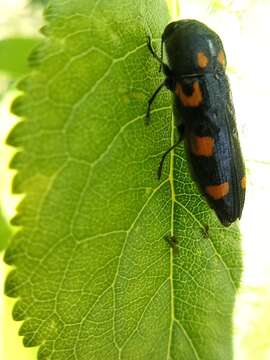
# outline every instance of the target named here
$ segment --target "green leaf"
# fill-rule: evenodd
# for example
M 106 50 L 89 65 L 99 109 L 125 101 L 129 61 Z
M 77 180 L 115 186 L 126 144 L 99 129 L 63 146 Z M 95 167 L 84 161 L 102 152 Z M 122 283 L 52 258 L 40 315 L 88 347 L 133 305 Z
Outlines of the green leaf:
M 1 207 L 0 209 L 0 251 L 1 251 L 6 248 L 7 245 L 11 235 L 11 230 L 5 217 L 3 214 Z
M 157 180 L 156 173 L 162 153 L 174 142 L 175 133 L 171 111 L 170 93 L 163 91 L 154 104 L 151 125 L 145 127 L 144 120 L 148 99 L 164 77 L 158 73 L 158 65 L 147 50 L 147 35 L 151 35 L 156 49 L 160 47 L 160 36 L 170 17 L 163 0 L 64 1 L 55 0 L 47 12 L 48 25 L 42 30 L 47 37 L 43 44 L 30 58 L 35 71 L 19 85 L 24 94 L 13 103 L 13 111 L 25 119 L 10 133 L 9 143 L 21 149 L 12 161 L 12 167 L 18 170 L 13 186 L 15 192 L 26 194 L 13 221 L 22 229 L 17 233 L 5 255 L 5 261 L 16 268 L 7 276 L 6 293 L 10 296 L 19 298 L 13 310 L 14 319 L 24 321 L 20 331 L 26 346 L 40 345 L 39 359 L 69 360 L 100 359 L 189 359 L 211 360 L 232 358 L 232 315 L 236 290 L 239 285 L 241 262 L 239 236 L 236 224 L 225 230 L 199 194 L 189 174 L 183 148 L 179 147 L 166 163 L 161 181 Z M 172 234 L 176 235 L 178 252 L 171 249 L 166 239 Z
M 30 52 L 33 48 L 38 43 L 38 39 L 26 38 L 11 38 L 0 41 L 0 71 L 4 72 L 16 77 L 23 75 L 29 71 L 29 67 L 27 61 Z

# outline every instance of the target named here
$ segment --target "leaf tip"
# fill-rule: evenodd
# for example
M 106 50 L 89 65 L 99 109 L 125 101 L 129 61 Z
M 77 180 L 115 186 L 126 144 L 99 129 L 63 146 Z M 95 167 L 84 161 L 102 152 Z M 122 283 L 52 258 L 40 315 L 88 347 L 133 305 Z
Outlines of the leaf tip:
M 18 274 L 16 270 L 14 269 L 7 275 L 7 279 L 6 279 L 4 291 L 7 296 L 10 297 L 15 298 L 19 296 L 18 285 L 19 283 L 18 278 Z

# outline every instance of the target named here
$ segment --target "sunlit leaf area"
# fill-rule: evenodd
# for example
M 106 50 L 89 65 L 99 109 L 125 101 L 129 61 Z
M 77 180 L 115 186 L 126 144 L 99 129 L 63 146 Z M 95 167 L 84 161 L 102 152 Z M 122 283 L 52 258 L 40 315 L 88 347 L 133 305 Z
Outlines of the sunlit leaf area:
M 247 189 L 246 202 L 242 217 L 239 223 L 241 235 L 241 248 L 243 259 L 243 270 L 240 288 L 237 293 L 233 319 L 233 356 L 234 360 L 270 360 L 270 262 L 269 258 L 270 250 L 270 232 L 267 227 L 270 215 L 270 159 L 269 142 L 270 124 L 269 120 L 270 78 L 268 62 L 270 58 L 269 25 L 270 0 L 182 0 L 179 4 L 173 1 L 168 1 L 171 19 L 185 18 L 196 19 L 206 24 L 217 32 L 222 39 L 227 55 L 228 67 L 227 71 L 230 80 L 237 118 L 237 124 L 246 165 L 247 179 Z M 21 171 L 17 166 L 10 166 L 11 160 L 13 165 L 16 161 L 15 155 L 20 149 L 20 143 L 15 147 L 5 144 L 9 134 L 20 119 L 11 112 L 11 105 L 20 92 L 16 87 L 17 82 L 27 75 L 31 70 L 28 59 L 32 49 L 36 49 L 44 37 L 39 31 L 43 26 L 43 32 L 47 33 L 44 29 L 45 21 L 42 14 L 48 3 L 47 1 L 27 0 L 0 0 L 0 175 L 0 249 L 1 253 L 0 274 L 1 290 L 0 301 L 0 360 L 32 360 L 37 359 L 38 347 L 24 347 L 23 342 L 23 337 L 18 334 L 23 335 L 27 340 L 26 346 L 40 345 L 43 340 L 42 336 L 46 335 L 46 328 L 40 330 L 41 339 L 29 336 L 26 331 L 21 328 L 22 322 L 13 320 L 12 315 L 19 320 L 20 309 L 17 305 L 15 316 L 14 306 L 17 301 L 17 293 L 11 295 L 14 299 L 4 295 L 5 280 L 12 267 L 4 263 L 3 256 L 4 252 L 11 240 L 20 230 L 21 222 L 15 218 L 11 224 L 11 220 L 16 214 L 16 208 L 24 201 L 24 194 L 13 194 L 12 191 L 18 184 L 11 183 L 16 173 Z M 143 85 L 147 87 L 146 94 L 149 90 L 148 84 L 144 85 L 144 78 L 140 74 L 137 85 L 135 75 L 139 72 L 137 63 L 131 63 L 127 69 L 128 75 L 131 68 L 133 72 L 132 80 L 140 89 L 132 95 L 135 105 L 145 100 Z M 147 321 L 143 325 L 133 330 L 132 334 L 138 332 L 136 341 L 127 343 L 126 352 L 123 350 L 121 359 L 140 359 L 140 348 L 135 358 L 129 357 L 129 347 L 139 347 L 139 338 L 147 333 Z M 151 191 L 151 186 L 146 182 L 138 185 L 139 174 L 135 174 L 132 178 L 134 182 L 134 189 L 137 187 L 134 197 L 134 204 L 138 204 L 138 198 L 147 197 Z M 125 92 L 125 80 L 118 76 L 119 92 L 112 95 L 121 99 L 123 106 L 130 101 Z M 136 152 L 133 148 L 129 148 L 129 142 L 124 138 L 118 148 L 123 149 L 120 145 L 127 144 L 127 149 L 122 151 L 123 159 L 128 158 L 128 152 L 134 152 L 132 162 L 136 162 Z M 211 355 L 202 357 L 194 350 L 193 357 L 177 357 L 177 355 L 165 358 L 191 360 L 195 359 L 210 360 L 214 359 Z M 104 68 L 105 73 L 110 59 L 106 57 L 105 52 L 96 57 L 101 60 L 97 64 L 97 69 Z M 95 204 L 98 220 L 111 215 L 103 212 L 103 208 L 98 204 L 105 200 L 100 197 Z M 53 337 L 55 332 L 59 330 L 60 324 L 57 319 L 51 319 L 51 329 L 48 329 L 48 337 Z M 101 140 L 94 139 L 97 148 L 101 147 L 106 138 L 106 127 L 103 123 L 101 132 Z M 75 155 L 81 151 L 88 152 L 87 146 L 75 147 L 72 136 L 70 136 L 70 145 Z M 128 2 L 118 0 L 119 6 L 114 8 L 119 14 L 123 5 L 123 14 L 128 14 Z M 76 192 L 83 191 L 70 185 L 70 197 L 65 198 L 67 209 Z M 136 208 L 125 204 L 125 197 L 122 197 L 122 206 L 126 206 L 126 217 L 131 216 L 136 212 Z M 79 352 L 72 356 L 65 358 L 65 353 L 62 348 L 63 357 L 55 357 L 55 359 L 86 359 L 85 355 Z M 119 229 L 114 231 L 116 236 L 121 235 L 121 226 L 125 219 L 119 220 L 116 205 L 115 206 L 114 221 L 119 221 Z M 140 165 L 147 177 L 152 175 L 143 158 L 139 158 Z M 155 17 L 160 9 L 165 9 L 165 5 L 160 6 L 161 1 L 152 1 Z M 110 109 L 121 118 L 122 114 L 120 106 L 116 99 L 116 105 Z M 114 50 L 119 59 L 126 58 L 135 51 L 129 49 L 129 44 L 127 40 L 128 56 L 122 56 L 120 51 L 117 55 L 118 48 Z M 92 154 L 82 155 L 81 167 L 86 166 Z M 151 276 L 156 279 L 157 274 L 151 272 L 148 277 L 147 290 L 152 289 Z M 165 119 L 169 118 L 167 104 L 160 102 L 160 109 L 165 112 Z M 44 348 L 44 352 L 39 354 L 40 359 L 54 359 L 54 357 L 46 357 L 46 351 L 52 351 L 48 344 L 48 349 Z M 148 158 L 156 164 L 161 153 L 161 149 L 154 157 L 151 152 Z M 55 31 L 56 34 L 66 31 L 64 20 Z M 53 172 L 53 162 L 48 165 L 44 159 L 44 167 L 48 173 Z M 46 176 L 42 173 L 40 178 L 36 175 L 40 182 L 40 188 L 42 192 Z M 167 244 L 161 249 L 157 264 L 161 264 Z M 133 251 L 139 251 L 139 242 L 133 233 L 134 247 Z M 82 255 L 82 262 L 87 262 L 83 254 L 89 250 L 81 247 L 77 253 Z M 100 276 L 99 281 L 105 283 L 110 277 L 110 268 L 107 275 Z M 155 333 L 159 325 L 159 319 L 154 320 L 151 331 Z M 121 201 L 116 193 L 112 201 L 107 203 L 114 209 L 114 202 Z M 55 66 L 60 69 L 65 66 L 65 59 L 61 58 Z M 111 176 L 109 169 L 105 175 L 104 184 L 108 181 L 108 190 L 112 182 L 106 178 Z M 58 158 L 65 157 L 64 149 L 56 149 Z M 63 103 L 71 97 L 72 89 L 67 89 Z M 74 255 L 74 263 L 81 272 L 80 260 Z M 87 88 L 87 79 L 83 78 L 81 82 L 81 88 Z M 98 262 L 102 256 L 102 246 L 96 254 Z M 60 99 L 57 88 L 53 88 L 56 101 Z M 70 293 L 67 300 L 73 304 L 72 311 L 77 314 L 76 305 L 69 299 Z M 132 41 L 136 41 L 136 33 L 133 28 L 131 33 Z M 153 125 L 154 136 L 158 136 L 159 132 L 157 126 Z M 108 257 L 108 261 L 113 271 L 114 259 Z M 74 276 L 74 281 L 78 287 L 83 278 L 78 279 Z M 115 354 L 109 352 L 107 359 L 116 359 Z M 49 50 L 52 54 L 57 53 L 57 49 L 53 48 L 54 43 Z M 124 170 L 127 178 L 131 169 L 127 166 Z M 145 138 L 148 142 L 151 131 L 149 127 Z M 233 358 L 229 355 L 220 357 L 220 359 L 229 360 Z M 83 67 L 82 72 L 89 71 L 86 64 L 82 62 Z M 87 17 L 81 17 L 81 23 L 82 29 Z M 85 210 L 81 217 L 87 216 L 87 206 L 81 208 Z M 162 21 L 167 21 L 167 14 L 161 14 Z M 145 107 L 143 103 L 138 117 L 144 118 L 141 113 Z M 88 118 L 82 110 L 80 114 L 83 120 Z M 89 129 L 85 129 L 85 137 L 92 133 Z M 74 55 L 76 51 L 76 43 L 71 41 L 71 47 L 74 46 Z M 123 122 L 120 133 L 127 131 Z M 118 240 L 114 244 L 113 250 L 117 252 Z M 63 1 L 63 7 L 73 2 L 71 1 Z M 154 31 L 159 31 L 159 25 L 153 25 Z M 43 92 L 37 87 L 37 92 L 42 98 Z M 145 312 L 149 311 L 155 305 L 151 303 Z M 135 284 L 133 291 L 138 293 L 140 299 L 140 289 L 135 289 Z M 70 334 L 64 334 L 72 338 L 72 332 L 76 329 L 70 329 Z M 82 226 L 80 230 L 82 235 L 87 229 Z M 150 251 L 149 258 L 151 258 L 151 246 L 143 251 Z M 134 322 L 139 315 L 134 310 Z M 96 1 L 97 9 L 103 1 Z M 109 85 L 113 88 L 117 85 L 112 81 Z M 74 127 L 74 134 L 82 130 Z M 44 145 L 48 139 L 48 147 L 50 147 L 50 136 L 44 142 Z M 96 162 L 104 157 L 106 162 L 106 149 L 105 156 L 101 155 Z M 76 22 L 71 21 L 70 26 L 77 26 Z M 134 229 L 139 233 L 140 228 L 133 225 Z M 103 314 L 106 301 L 104 300 L 103 309 L 99 312 Z M 59 77 L 59 83 L 65 85 L 64 81 Z M 28 136 L 22 133 L 23 142 Z M 95 72 L 91 70 L 91 75 L 98 77 Z M 94 356 L 90 359 L 99 359 L 103 357 Z M 151 20 L 151 8 L 147 14 Z M 81 90 L 77 88 L 78 96 L 81 96 Z M 74 76 L 75 82 L 77 81 L 71 69 L 70 76 Z M 103 108 L 100 108 L 98 114 L 102 114 Z M 28 206 L 27 211 L 31 213 L 32 209 Z M 125 311 L 125 303 L 123 299 L 123 311 Z M 92 118 L 96 125 L 98 119 Z M 219 334 L 222 344 L 222 338 L 224 334 Z M 128 39 L 128 34 L 124 34 L 124 38 Z M 157 83 L 161 79 L 156 75 Z M 81 140 L 87 144 L 87 138 Z M 31 188 L 31 182 L 25 186 Z M 89 55 L 89 62 L 94 61 Z M 186 177 L 186 171 L 184 166 L 183 172 Z M 230 257 L 230 252 L 223 257 Z M 63 105 L 63 113 L 67 110 Z M 117 142 L 117 134 L 113 141 Z M 28 328 L 30 333 L 32 322 Z M 33 173 L 39 171 L 33 168 Z M 190 183 L 188 189 L 193 189 Z M 136 276 L 135 271 L 130 276 Z M 153 356 L 153 359 L 158 359 L 158 356 Z M 75 165 L 72 173 L 76 172 Z M 127 261 L 126 267 L 131 266 Z M 83 0 L 81 4 L 88 4 Z M 12 141 L 16 142 L 16 135 Z M 158 140 L 154 140 L 159 147 Z M 96 287 L 103 286 L 96 283 Z M 100 327 L 105 326 L 102 321 Z M 76 0 L 75 3 L 80 3 L 80 0 Z M 78 224 L 84 221 L 79 219 Z M 163 131 L 167 130 L 165 124 Z M 163 325 L 166 329 L 165 319 Z M 98 186 L 93 193 L 98 191 Z M 229 246 L 227 251 L 232 251 Z M 123 91 L 119 88 L 123 85 Z M 51 152 L 51 158 L 55 160 Z M 61 188 L 61 182 L 57 185 Z M 218 297 L 222 298 L 222 292 Z M 100 309 L 94 309 L 97 313 Z M 122 342 L 116 337 L 116 341 Z M 137 140 L 134 136 L 135 145 Z M 121 180 L 118 185 L 122 186 Z M 30 60 L 34 58 L 31 54 Z M 23 109 L 25 115 L 27 110 Z M 23 160 L 19 158 L 18 163 Z M 110 93 L 106 92 L 105 97 Z M 83 109 L 87 113 L 88 109 Z M 158 113 L 158 109 L 153 111 Z M 53 125 L 49 124 L 53 130 Z M 56 249 L 59 253 L 61 249 Z M 87 302 L 87 298 L 82 300 Z M 163 344 L 162 339 L 159 344 Z M 60 262 L 59 267 L 63 266 Z M 157 35 L 155 40 L 159 39 Z M 154 141 L 151 146 L 155 145 Z M 208 214 L 205 209 L 207 218 Z M 68 273 L 68 269 L 64 270 Z M 162 318 L 162 314 L 158 315 Z M 121 328 L 121 324 L 117 325 Z

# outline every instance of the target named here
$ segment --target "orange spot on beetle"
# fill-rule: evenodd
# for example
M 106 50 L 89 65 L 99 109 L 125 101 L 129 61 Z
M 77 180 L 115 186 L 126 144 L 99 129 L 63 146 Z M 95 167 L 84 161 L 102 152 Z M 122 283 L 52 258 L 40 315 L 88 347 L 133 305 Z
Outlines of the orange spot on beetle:
M 225 67 L 226 62 L 225 55 L 223 50 L 220 50 L 219 54 L 218 52 L 218 56 L 217 58 L 219 63 L 224 67 Z
M 191 139 L 191 151 L 194 155 L 199 156 L 204 156 L 209 157 L 213 155 L 214 149 L 214 140 L 212 137 L 206 136 L 193 136 Z
M 181 85 L 182 84 L 176 83 L 176 88 L 175 92 L 176 94 L 179 98 L 183 106 L 188 107 L 198 107 L 202 102 L 203 98 L 201 89 L 198 81 L 195 81 L 192 86 L 193 87 L 193 91 L 191 95 L 187 95 L 185 94 Z
M 241 180 L 241 186 L 243 190 L 246 190 L 246 176 L 243 176 Z
M 197 58 L 198 64 L 200 68 L 204 68 L 207 67 L 208 63 L 208 59 L 206 55 L 201 51 L 202 52 L 198 52 L 197 54 Z
M 224 182 L 224 183 L 217 185 L 210 185 L 206 187 L 206 191 L 209 196 L 215 200 L 217 200 L 221 199 L 226 196 L 229 192 L 229 184 L 228 182 Z

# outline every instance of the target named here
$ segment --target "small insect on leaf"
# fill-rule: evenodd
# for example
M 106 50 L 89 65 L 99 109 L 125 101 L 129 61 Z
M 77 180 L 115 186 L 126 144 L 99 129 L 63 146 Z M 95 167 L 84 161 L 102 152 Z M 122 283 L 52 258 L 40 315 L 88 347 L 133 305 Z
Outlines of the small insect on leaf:
M 166 238 L 166 240 L 172 249 L 174 257 L 175 255 L 176 257 L 179 253 L 178 244 L 178 240 L 176 236 L 174 235 L 167 235 Z

